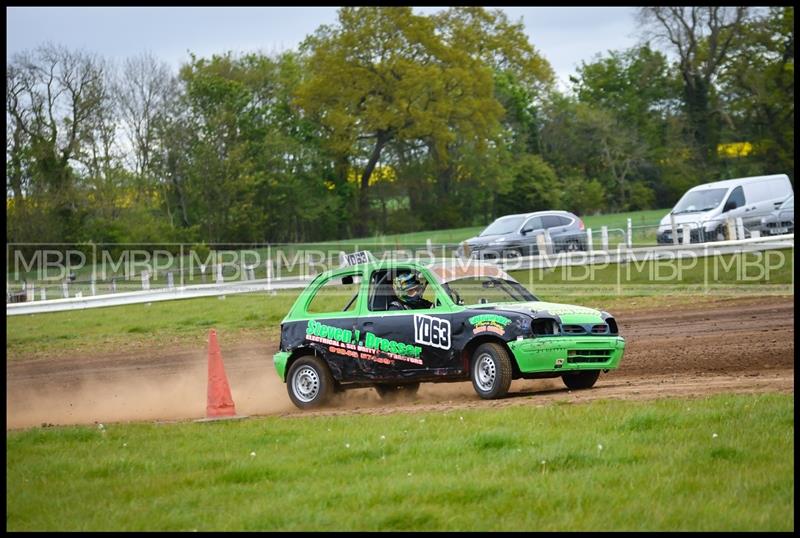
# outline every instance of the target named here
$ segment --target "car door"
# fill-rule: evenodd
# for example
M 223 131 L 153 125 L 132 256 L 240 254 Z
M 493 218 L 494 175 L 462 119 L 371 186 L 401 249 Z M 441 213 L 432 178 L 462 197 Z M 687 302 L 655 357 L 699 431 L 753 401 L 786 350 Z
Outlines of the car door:
M 308 346 L 314 349 L 315 354 L 322 356 L 329 366 L 334 378 L 341 381 L 352 377 L 357 356 L 355 332 L 357 328 L 358 313 L 363 301 L 363 269 L 357 268 L 330 276 L 309 288 L 306 299 L 300 304 L 296 316 L 282 324 L 282 347 L 292 349 L 300 345 Z
M 767 181 L 747 183 L 743 187 L 745 197 L 747 202 L 742 217 L 744 226 L 750 229 L 755 229 L 760 225 L 761 217 L 769 214 L 774 208 L 770 200 L 769 186 L 771 182 Z
M 719 217 L 723 223 L 729 219 L 733 219 L 734 223 L 737 218 L 742 217 L 744 222 L 748 209 L 744 191 L 742 186 L 736 186 L 730 193 L 723 207 L 723 211 Z
M 544 232 L 544 228 L 542 218 L 538 216 L 528 218 L 520 229 L 520 242 L 522 246 L 521 250 L 523 255 L 534 255 L 538 253 L 537 236 Z
M 453 346 L 453 306 L 431 275 L 421 267 L 402 266 L 378 268 L 373 270 L 368 280 L 369 287 L 366 304 L 357 324 L 358 329 L 359 349 L 367 358 L 364 362 L 376 361 L 376 366 L 363 372 L 365 380 L 382 380 L 419 379 L 451 375 L 462 372 L 458 354 Z M 422 274 L 428 283 L 424 297 L 432 303 L 432 308 L 409 310 L 390 310 L 391 302 L 396 298 L 392 282 L 398 271 L 413 270 Z

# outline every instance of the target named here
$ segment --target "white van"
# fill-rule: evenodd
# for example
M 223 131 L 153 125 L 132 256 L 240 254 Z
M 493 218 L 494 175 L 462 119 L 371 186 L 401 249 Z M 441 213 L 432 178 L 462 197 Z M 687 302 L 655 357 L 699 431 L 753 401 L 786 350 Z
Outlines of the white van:
M 761 218 L 767 216 L 793 194 L 791 182 L 786 174 L 758 176 L 726 180 L 699 185 L 688 190 L 669 213 L 660 222 L 657 238 L 657 243 L 672 243 L 671 215 L 674 219 L 678 236 L 678 242 L 682 242 L 682 229 L 684 224 L 690 227 L 690 242 L 699 242 L 719 240 L 724 239 L 724 224 L 729 219 L 735 220 L 741 216 L 745 229 L 751 227 L 755 229 L 761 224 Z

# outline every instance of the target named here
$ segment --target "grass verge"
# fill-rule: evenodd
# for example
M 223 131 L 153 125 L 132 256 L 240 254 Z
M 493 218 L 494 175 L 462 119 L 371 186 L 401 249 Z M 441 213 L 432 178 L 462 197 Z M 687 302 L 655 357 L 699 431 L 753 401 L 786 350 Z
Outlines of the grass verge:
M 7 530 L 457 530 L 790 531 L 794 529 L 793 395 L 765 394 L 634 402 L 618 401 L 476 410 L 453 410 L 436 413 L 251 419 L 243 422 L 156 424 L 115 424 L 104 427 L 38 428 L 7 433 Z

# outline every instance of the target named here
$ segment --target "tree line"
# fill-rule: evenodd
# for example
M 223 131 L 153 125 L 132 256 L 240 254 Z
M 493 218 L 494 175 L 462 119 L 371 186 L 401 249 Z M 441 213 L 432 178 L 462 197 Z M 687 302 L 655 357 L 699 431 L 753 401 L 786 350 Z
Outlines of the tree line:
M 96 54 L 49 44 L 13 56 L 7 64 L 7 242 L 286 242 L 323 240 L 484 224 L 502 214 L 561 208 L 582 214 L 671 206 L 688 187 L 718 179 L 764 173 L 787 173 L 794 180 L 793 8 L 649 7 L 639 9 L 640 42 L 635 47 L 600 54 L 577 69 L 567 90 L 559 90 L 550 64 L 528 39 L 520 22 L 510 21 L 502 11 L 462 6 L 422 16 L 405 7 L 346 7 L 339 10 L 336 24 L 319 27 L 298 49 L 277 54 L 223 52 L 206 59 L 190 55 L 177 73 L 149 53 L 114 64 Z

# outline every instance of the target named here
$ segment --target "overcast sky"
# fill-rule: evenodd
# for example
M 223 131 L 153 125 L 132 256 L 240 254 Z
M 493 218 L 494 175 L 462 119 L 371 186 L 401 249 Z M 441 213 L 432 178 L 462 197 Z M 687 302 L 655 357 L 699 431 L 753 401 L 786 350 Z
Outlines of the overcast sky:
M 7 7 L 7 60 L 16 52 L 32 49 L 47 41 L 73 48 L 96 52 L 109 59 L 120 60 L 147 51 L 176 68 L 193 52 L 202 57 L 208 57 L 215 53 L 259 51 L 270 54 L 296 48 L 304 38 L 322 24 L 335 23 L 336 7 L 240 7 L 236 8 L 200 7 L 63 7 Z M 634 7 L 508 7 L 503 9 L 513 22 L 522 19 L 530 41 L 550 63 L 563 85 L 583 60 L 589 62 L 596 54 L 631 47 L 638 41 Z M 415 12 L 432 13 L 442 8 L 415 8 Z

